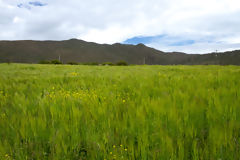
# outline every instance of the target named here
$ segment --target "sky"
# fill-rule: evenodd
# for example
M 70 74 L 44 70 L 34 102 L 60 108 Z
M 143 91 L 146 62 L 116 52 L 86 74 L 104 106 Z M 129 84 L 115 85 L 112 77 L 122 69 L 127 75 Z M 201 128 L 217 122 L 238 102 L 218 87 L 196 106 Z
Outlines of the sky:
M 0 0 L 0 40 L 65 40 L 75 38 L 93 42 L 111 44 L 115 43 L 134 44 L 142 43 L 150 47 L 169 52 L 174 51 L 190 53 L 205 53 L 218 51 L 218 52 L 230 50 L 240 49 L 240 0 L 89 0 L 85 1 L 81 0 L 40 0 L 36 1 L 22 0 Z

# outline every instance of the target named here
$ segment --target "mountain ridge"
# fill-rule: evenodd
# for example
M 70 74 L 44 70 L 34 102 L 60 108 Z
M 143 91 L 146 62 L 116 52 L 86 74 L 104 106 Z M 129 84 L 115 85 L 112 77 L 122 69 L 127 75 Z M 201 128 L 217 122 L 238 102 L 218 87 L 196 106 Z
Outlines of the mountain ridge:
M 82 63 L 89 62 L 97 62 L 101 63 L 106 62 L 116 62 L 122 60 L 127 62 L 130 64 L 148 64 L 153 65 L 157 64 L 162 65 L 176 65 L 180 64 L 185 65 L 199 65 L 203 64 L 222 65 L 240 65 L 240 50 L 230 51 L 219 53 L 197 54 L 188 54 L 180 52 L 165 52 L 140 44 L 135 45 L 127 44 L 116 43 L 112 44 L 100 44 L 93 42 L 87 42 L 82 40 L 76 39 L 69 39 L 60 41 L 50 40 L 44 41 L 28 40 L 6 41 L 0 41 L 0 62 L 2 63 L 6 62 L 27 63 L 37 63 L 43 60 L 49 60 L 58 59 L 60 54 L 63 63 L 74 62 Z

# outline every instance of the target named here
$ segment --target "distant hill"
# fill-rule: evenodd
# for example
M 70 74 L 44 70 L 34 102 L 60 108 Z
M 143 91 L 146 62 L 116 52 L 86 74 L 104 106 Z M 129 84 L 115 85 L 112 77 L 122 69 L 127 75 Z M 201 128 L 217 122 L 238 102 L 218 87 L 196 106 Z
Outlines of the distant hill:
M 104 44 L 100 44 L 74 39 L 69 40 L 61 41 L 29 41 L 31 40 L 23 41 L 0 41 L 0 62 L 6 62 L 29 63 L 37 63 L 42 60 L 51 60 L 58 59 L 59 55 L 61 56 L 61 60 L 63 63 L 74 62 L 84 63 L 89 62 L 116 62 L 122 60 L 127 62 L 130 64 L 158 64 L 162 65 L 181 64 L 187 64 L 191 65 L 196 64 L 203 64 L 240 65 L 240 50 L 232 51 L 231 52 L 203 54 L 204 55 L 194 54 L 188 54 L 175 52 L 169 53 L 163 52 L 146 46 L 142 44 L 134 45 L 129 45 L 121 44 L 117 43 L 112 45 Z

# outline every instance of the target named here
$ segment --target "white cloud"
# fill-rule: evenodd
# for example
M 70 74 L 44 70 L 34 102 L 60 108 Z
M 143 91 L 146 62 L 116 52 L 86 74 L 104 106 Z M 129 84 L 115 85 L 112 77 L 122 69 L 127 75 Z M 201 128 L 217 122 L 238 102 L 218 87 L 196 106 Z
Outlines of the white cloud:
M 30 0 L 0 0 L 0 39 L 5 40 L 16 40 L 27 39 L 44 40 L 48 39 L 55 40 L 59 40 L 75 38 L 102 43 L 112 43 L 121 42 L 129 38 L 137 36 L 153 36 L 165 34 L 174 37 L 196 40 L 196 44 L 183 46 L 168 46 L 156 41 L 149 45 L 162 50 L 173 51 L 173 50 L 193 52 L 202 52 L 214 50 L 215 48 L 221 50 L 235 49 L 239 48 L 240 38 L 240 1 L 238 0 L 146 0 L 91 0 L 85 1 L 67 0 L 39 0 L 30 2 L 40 2 L 46 6 L 31 6 L 31 9 L 21 8 L 16 6 L 20 4 L 29 5 Z M 198 41 L 201 39 L 207 42 Z M 206 41 L 212 41 L 211 43 Z
M 194 54 L 198 53 L 202 54 L 203 53 L 208 53 L 215 52 L 216 50 L 219 52 L 221 52 L 233 50 L 240 49 L 240 43 L 213 43 L 203 42 L 199 42 L 194 44 L 189 45 L 175 46 L 171 46 L 171 47 L 159 44 L 158 43 L 148 44 L 148 46 L 156 48 L 161 48 L 162 51 L 169 52 L 175 51 L 189 53 L 194 53 Z
M 23 19 L 18 17 L 17 15 L 15 18 L 14 16 L 13 23 L 15 23 L 15 24 L 23 22 Z

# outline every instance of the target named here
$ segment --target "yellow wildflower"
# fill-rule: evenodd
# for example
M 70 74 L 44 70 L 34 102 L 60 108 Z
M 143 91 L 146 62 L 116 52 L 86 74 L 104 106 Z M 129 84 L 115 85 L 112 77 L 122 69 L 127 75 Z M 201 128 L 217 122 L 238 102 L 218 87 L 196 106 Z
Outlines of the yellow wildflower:
M 71 72 L 73 73 L 69 73 L 73 76 L 77 76 L 79 74 L 75 72 Z

